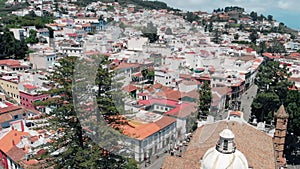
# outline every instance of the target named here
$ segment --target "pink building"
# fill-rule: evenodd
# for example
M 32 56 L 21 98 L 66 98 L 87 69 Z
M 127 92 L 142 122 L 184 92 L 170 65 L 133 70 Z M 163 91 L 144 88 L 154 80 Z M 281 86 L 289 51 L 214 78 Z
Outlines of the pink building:
M 35 101 L 36 102 L 47 100 L 49 95 L 47 94 L 42 94 L 35 91 L 36 88 L 37 90 L 37 87 L 29 84 L 24 84 L 24 91 L 20 91 L 20 102 L 22 106 L 27 108 L 30 109 L 34 110 L 38 110 L 42 112 L 44 112 L 43 107 L 39 106 L 40 107 L 34 106 Z

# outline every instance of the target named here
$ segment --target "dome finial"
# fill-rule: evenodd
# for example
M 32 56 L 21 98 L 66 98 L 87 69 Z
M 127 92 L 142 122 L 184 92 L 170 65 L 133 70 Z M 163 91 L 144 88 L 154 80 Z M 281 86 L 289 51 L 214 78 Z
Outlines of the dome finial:
M 229 154 L 234 153 L 236 148 L 235 145 L 234 140 L 234 136 L 233 132 L 229 129 L 228 130 L 228 125 L 226 130 L 225 128 L 220 134 L 220 138 L 216 146 L 216 149 L 220 152 L 225 154 Z

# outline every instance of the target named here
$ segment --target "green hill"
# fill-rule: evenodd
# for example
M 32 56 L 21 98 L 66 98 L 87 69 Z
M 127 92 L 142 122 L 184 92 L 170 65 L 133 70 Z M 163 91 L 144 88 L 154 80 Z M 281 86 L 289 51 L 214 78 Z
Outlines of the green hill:
M 175 9 L 168 6 L 166 3 L 158 1 L 152 1 L 134 0 L 100 0 L 101 2 L 108 3 L 117 2 L 122 6 L 128 6 L 126 5 L 132 4 L 136 6 L 138 10 L 139 9 L 143 8 L 148 9 L 157 9 L 155 10 L 164 9 L 176 11 L 180 11 L 179 9 Z M 75 3 L 78 5 L 83 7 L 87 5 L 92 2 L 97 2 L 97 0 L 81 0 Z

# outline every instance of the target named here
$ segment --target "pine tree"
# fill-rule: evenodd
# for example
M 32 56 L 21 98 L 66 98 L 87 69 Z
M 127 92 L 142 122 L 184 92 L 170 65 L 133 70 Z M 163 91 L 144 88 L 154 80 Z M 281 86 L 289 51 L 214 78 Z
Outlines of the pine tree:
M 210 108 L 212 100 L 212 95 L 210 85 L 208 81 L 205 81 L 199 90 L 199 105 L 198 112 L 199 110 L 198 117 L 197 116 L 198 120 L 201 116 L 205 116 L 209 115 Z
M 48 76 L 48 79 L 51 83 L 52 88 L 48 93 L 53 97 L 48 100 L 38 104 L 41 104 L 53 108 L 49 115 L 50 129 L 57 131 L 57 137 L 52 140 L 54 142 L 49 145 L 50 149 L 47 157 L 50 157 L 49 166 L 56 168 L 76 168 L 80 169 L 85 168 L 104 168 L 108 169 L 123 168 L 133 164 L 123 157 L 110 152 L 112 148 L 117 148 L 101 144 L 106 142 L 109 144 L 120 141 L 119 137 L 109 138 L 111 135 L 115 136 L 120 131 L 106 129 L 98 130 L 102 127 L 107 127 L 106 121 L 102 119 L 92 121 L 92 117 L 100 114 L 104 114 L 104 119 L 109 119 L 107 115 L 113 115 L 117 112 L 115 108 L 111 108 L 111 103 L 107 103 L 111 95 L 107 92 L 105 93 L 105 90 L 110 91 L 109 82 L 111 82 L 109 69 L 105 67 L 96 67 L 99 71 L 92 71 L 95 69 L 89 69 L 87 68 L 94 65 L 86 60 L 79 60 L 79 58 L 67 56 L 59 60 L 54 72 Z M 90 109 L 84 109 L 93 107 L 86 104 L 94 100 L 90 96 L 88 90 L 90 86 L 89 82 L 93 81 L 94 74 L 98 76 L 96 83 L 100 86 L 100 93 L 106 94 L 105 101 L 97 99 L 98 103 L 100 106 L 99 110 L 94 111 Z M 99 85 L 99 81 L 103 80 L 108 81 Z M 50 154 L 56 151 L 59 152 L 56 156 Z M 78 79 L 82 75 L 86 75 L 82 79 Z M 106 63 L 107 59 L 102 62 L 102 64 Z M 86 125 L 88 122 L 90 126 Z M 100 140 L 96 138 L 103 138 Z M 100 94 L 102 98 L 104 96 Z M 103 106 L 107 104 L 107 107 Z
M 81 79 L 75 84 L 76 92 L 76 100 L 77 110 L 80 111 L 78 115 L 79 115 L 83 126 L 91 131 L 89 135 L 90 138 L 101 147 L 104 153 L 100 159 L 100 163 L 106 167 L 104 168 L 122 168 L 126 167 L 128 162 L 123 156 L 129 157 L 131 155 L 127 153 L 128 147 L 124 147 L 123 144 L 126 138 L 122 133 L 121 125 L 126 124 L 126 120 L 122 115 L 124 111 L 123 95 L 121 90 L 122 84 L 118 82 L 119 80 L 114 76 L 114 72 L 107 57 L 95 55 L 96 56 L 91 56 L 87 59 L 82 59 L 75 69 L 79 71 L 75 75 L 76 79 Z M 91 91 L 90 89 L 95 86 L 97 87 L 96 91 Z M 85 106 L 91 103 L 95 104 L 91 106 Z M 94 95 L 96 96 L 95 100 L 91 97 Z
M 80 168 L 81 160 L 85 159 L 84 151 L 83 151 L 86 147 L 86 143 L 84 139 L 84 133 L 79 121 L 76 115 L 73 104 L 72 89 L 72 85 L 74 65 L 77 58 L 75 57 L 67 57 L 60 59 L 55 67 L 55 71 L 48 77 L 48 81 L 53 82 L 51 83 L 52 89 L 46 93 L 52 95 L 52 98 L 40 104 L 53 108 L 50 112 L 49 117 L 50 129 L 57 131 L 57 135 L 52 141 L 54 142 L 50 146 L 51 148 L 49 153 L 58 152 L 58 154 L 51 163 L 57 168 Z

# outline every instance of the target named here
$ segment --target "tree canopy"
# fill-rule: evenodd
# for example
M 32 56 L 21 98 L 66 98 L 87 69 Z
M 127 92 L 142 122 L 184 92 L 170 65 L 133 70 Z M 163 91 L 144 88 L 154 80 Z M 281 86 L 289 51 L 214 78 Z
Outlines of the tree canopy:
M 48 84 L 53 87 L 47 93 L 54 97 L 46 101 L 38 103 L 53 108 L 49 115 L 50 129 L 58 131 L 58 135 L 49 146 L 50 148 L 47 158 L 49 157 L 53 160 L 49 160 L 48 165 L 57 168 L 106 168 L 110 169 L 119 168 L 131 168 L 136 169 L 137 167 L 135 162 L 127 160 L 121 156 L 117 155 L 98 145 L 100 144 L 91 135 L 90 130 L 94 130 L 93 128 L 87 129 L 83 127 L 81 123 L 87 122 L 82 118 L 83 112 L 80 111 L 85 111 L 85 116 L 89 117 L 89 111 L 81 109 L 79 109 L 78 104 L 85 104 L 79 99 L 90 99 L 85 97 L 81 98 L 73 94 L 89 86 L 83 86 L 84 83 L 78 83 L 72 84 L 75 80 L 80 82 L 80 79 L 74 79 L 77 68 L 75 69 L 76 63 L 79 59 L 76 57 L 68 56 L 59 60 L 55 67 L 55 71 L 47 79 L 52 83 Z M 105 82 L 111 81 L 108 72 L 107 68 L 100 67 L 98 72 L 96 72 L 98 78 L 106 79 L 99 90 L 101 92 L 110 91 L 105 87 L 110 85 Z M 103 100 L 97 100 L 97 103 L 102 106 L 96 112 L 104 115 L 111 114 L 110 105 L 105 106 L 108 102 L 106 96 Z M 56 151 L 60 152 L 55 156 L 50 154 Z M 89 66 L 86 61 L 81 65 Z M 85 72 L 80 70 L 85 73 L 93 73 L 91 72 Z M 83 82 L 90 80 L 86 79 Z
M 142 31 L 143 35 L 141 36 L 147 37 L 149 39 L 150 43 L 153 43 L 157 41 L 159 37 L 157 34 L 157 26 L 156 28 L 152 22 L 148 22 L 146 27 L 143 27 Z
M 40 42 L 39 41 L 39 39 L 37 37 L 37 31 L 36 31 L 32 29 L 29 31 L 29 36 L 30 37 L 26 38 L 25 42 L 28 43 L 32 44 Z
M 210 108 L 212 100 L 212 96 L 211 89 L 210 85 L 208 81 L 205 81 L 202 85 L 200 89 L 199 90 L 199 106 L 198 111 L 199 109 L 198 118 L 197 116 L 198 120 L 201 116 L 205 116 L 209 115 Z
M 256 117 L 259 121 L 265 121 L 270 123 L 274 119 L 274 114 L 282 104 L 288 105 L 290 100 L 289 97 L 290 92 L 289 88 L 293 85 L 288 79 L 291 75 L 288 71 L 286 65 L 280 65 L 278 61 L 268 60 L 265 64 L 261 66 L 258 73 L 256 77 L 255 83 L 258 87 L 258 93 L 252 104 L 252 112 Z
M 22 59 L 26 57 L 26 52 L 28 51 L 28 47 L 23 39 L 19 40 L 15 39 L 15 38 L 12 32 L 11 32 L 7 29 L 3 29 L 1 34 L 0 35 L 0 59 L 9 58 L 18 59 Z

